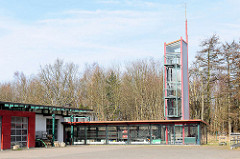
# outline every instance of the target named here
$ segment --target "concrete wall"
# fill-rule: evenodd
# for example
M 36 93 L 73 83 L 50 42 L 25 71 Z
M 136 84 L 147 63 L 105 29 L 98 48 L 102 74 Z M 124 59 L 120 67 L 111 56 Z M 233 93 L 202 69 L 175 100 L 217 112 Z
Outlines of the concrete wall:
M 46 119 L 52 119 L 52 116 L 44 116 L 40 114 L 36 114 L 36 131 L 46 131 Z M 62 142 L 63 142 L 63 133 L 64 133 L 63 129 L 63 125 L 60 123 L 64 121 L 64 118 L 61 116 L 57 116 L 56 114 L 55 119 L 59 119 L 57 125 L 58 123 L 58 135 L 57 133 L 58 138 L 57 141 Z

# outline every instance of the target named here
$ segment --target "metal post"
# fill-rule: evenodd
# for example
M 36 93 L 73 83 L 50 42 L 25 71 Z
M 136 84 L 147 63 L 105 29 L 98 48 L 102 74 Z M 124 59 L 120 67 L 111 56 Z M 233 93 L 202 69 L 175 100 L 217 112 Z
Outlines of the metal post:
M 165 129 L 166 127 L 165 134 L 166 144 L 168 144 L 168 126 L 166 124 L 166 126 Z
M 182 141 L 184 145 L 185 143 L 185 128 L 183 123 L 182 128 L 182 133 L 183 137 L 182 140 L 184 141 Z
M 206 145 L 208 142 L 208 137 L 207 126 L 205 127 L 206 133 Z
M 106 144 L 108 144 L 108 125 L 106 125 Z
M 176 73 L 176 77 L 175 77 L 176 79 L 175 83 L 176 82 L 175 84 L 176 88 L 175 87 L 176 95 L 176 114 L 178 117 L 178 81 L 177 76 L 178 78 L 177 70 L 177 66 L 175 63 L 174 68 Z
M 175 125 L 174 126 L 174 133 L 173 131 L 174 137 L 174 146 L 176 143 L 175 144 L 176 141 L 176 136 Z
M 71 142 L 73 146 L 74 144 L 74 125 L 73 124 L 74 120 L 74 116 L 72 114 L 71 117 Z
M 150 124 L 150 144 L 152 144 L 152 124 Z
M 52 114 L 52 145 L 54 148 L 55 144 L 54 146 L 55 138 L 55 114 Z
M 99 129 L 97 125 L 96 130 L 96 141 L 98 139 L 99 135 Z
M 87 126 L 85 126 L 84 134 L 85 138 L 84 144 L 86 145 L 87 143 Z
M 217 130 L 216 132 L 216 142 L 217 140 Z
M 130 143 L 130 130 L 129 132 L 130 129 L 128 124 L 127 127 L 127 135 L 128 133 L 127 138 L 128 136 L 127 141 L 128 146 Z
M 165 111 L 166 104 L 165 99 L 166 94 L 165 93 L 165 71 L 166 69 L 164 65 L 163 70 L 163 93 L 164 97 L 163 95 L 164 101 L 164 117 L 166 117 L 166 111 L 165 113 L 166 109 Z M 165 62 L 165 58 L 166 58 L 164 55 L 164 60 Z M 164 47 L 165 47 L 165 46 L 164 45 Z M 164 63 L 164 62 L 163 61 L 163 63 Z
M 158 134 L 160 139 L 161 137 L 161 132 L 162 134 L 161 130 L 162 126 L 160 125 L 158 125 Z M 161 145 L 161 142 L 160 143 Z
M 198 143 L 196 143 L 200 145 L 201 143 L 201 137 L 200 134 L 201 136 L 200 129 L 201 131 L 200 126 L 200 122 L 198 125 Z
M 120 131 L 118 126 L 116 126 L 117 136 L 117 140 L 115 141 L 119 142 L 120 141 L 120 137 L 119 132 Z

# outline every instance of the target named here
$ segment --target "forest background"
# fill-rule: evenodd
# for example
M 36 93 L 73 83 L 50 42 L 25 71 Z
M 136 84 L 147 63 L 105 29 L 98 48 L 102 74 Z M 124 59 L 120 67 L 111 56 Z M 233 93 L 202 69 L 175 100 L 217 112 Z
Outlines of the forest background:
M 0 83 L 0 101 L 6 101 L 57 106 L 67 106 L 79 108 L 86 108 L 93 109 L 98 120 L 164 120 L 163 89 L 163 60 L 159 59 L 140 59 L 136 61 L 128 62 L 123 65 L 116 65 L 110 68 L 106 68 L 102 67 L 96 63 L 86 66 L 83 72 L 80 72 L 77 64 L 71 63 L 64 63 L 63 60 L 57 59 L 54 64 L 49 64 L 44 66 L 40 66 L 40 71 L 36 74 L 29 77 L 20 71 L 14 74 L 14 80 L 8 82 Z M 198 43 L 201 47 L 189 69 L 189 91 L 190 119 L 201 119 L 209 123 L 209 132 L 213 135 L 216 131 L 220 133 L 240 132 L 240 45 L 239 41 L 221 42 L 216 34 Z

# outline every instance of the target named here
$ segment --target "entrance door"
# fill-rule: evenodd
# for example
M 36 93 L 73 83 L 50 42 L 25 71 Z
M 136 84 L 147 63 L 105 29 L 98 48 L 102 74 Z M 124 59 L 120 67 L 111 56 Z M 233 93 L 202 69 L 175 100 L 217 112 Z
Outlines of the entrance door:
M 52 119 L 47 119 L 46 122 L 46 130 L 48 135 L 53 135 L 53 134 L 52 126 L 53 128 L 52 123 L 53 122 Z M 55 139 L 55 141 L 58 141 L 58 121 L 60 120 L 56 119 L 55 120 L 55 130 L 54 131 L 55 135 L 54 133 Z

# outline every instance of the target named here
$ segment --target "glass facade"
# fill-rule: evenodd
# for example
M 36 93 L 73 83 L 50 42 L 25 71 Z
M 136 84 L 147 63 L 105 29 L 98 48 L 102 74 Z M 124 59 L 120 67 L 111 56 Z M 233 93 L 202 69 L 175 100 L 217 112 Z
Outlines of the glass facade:
M 165 125 L 161 125 L 155 124 L 157 125 L 152 125 L 152 142 L 150 143 L 155 144 L 166 144 L 166 138 L 165 134 L 166 130 L 166 126 Z
M 28 118 L 26 117 L 11 117 L 11 147 L 15 145 L 20 145 L 20 147 L 26 147 L 27 145 L 28 129 Z
M 182 95 L 181 86 L 181 73 L 180 64 L 181 58 L 180 60 L 181 55 L 180 48 L 180 41 L 179 41 L 172 44 L 166 46 L 166 51 L 164 69 L 166 70 L 164 71 L 166 75 L 165 74 L 166 81 L 164 82 L 165 94 L 165 99 L 164 101 L 167 106 L 166 116 L 169 117 L 181 117 L 182 115 L 181 105 L 182 105 L 181 99 Z
M 185 144 L 199 144 L 198 141 L 198 125 L 196 124 L 192 124 L 184 127 L 185 136 L 184 140 Z
M 129 126 L 129 144 L 150 144 L 151 138 L 151 130 L 149 125 L 137 125 L 135 126 Z
M 199 124 L 148 124 L 124 125 L 105 125 L 75 125 L 73 129 L 73 139 L 71 139 L 71 129 L 69 125 L 65 127 L 65 140 L 67 144 L 71 144 L 71 140 L 73 140 L 73 144 L 77 145 L 80 144 L 113 144 L 117 145 L 131 144 L 135 145 L 137 144 L 146 145 L 150 144 L 157 145 L 166 144 L 170 145 L 193 144 L 191 145 L 200 144 L 198 141 L 202 140 L 201 141 L 201 145 L 206 143 L 206 138 L 203 133 L 206 133 L 206 126 L 202 124 L 202 128 L 200 130 Z M 205 132 L 202 132 L 202 129 L 204 129 Z M 200 140 L 201 135 L 202 133 L 202 137 Z M 202 139 L 205 138 L 205 140 Z

